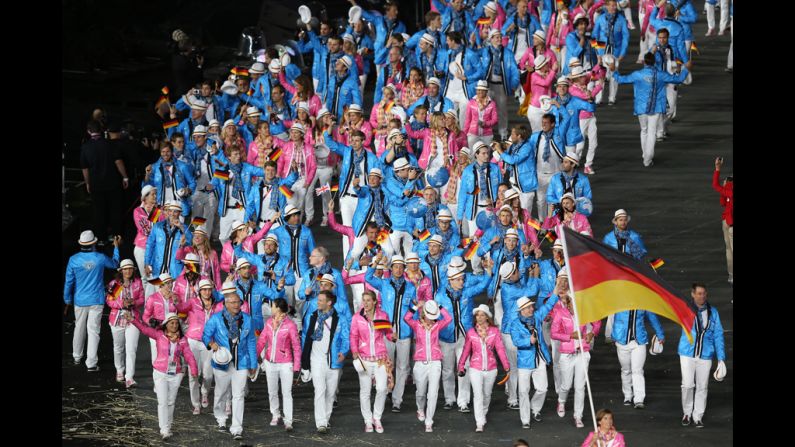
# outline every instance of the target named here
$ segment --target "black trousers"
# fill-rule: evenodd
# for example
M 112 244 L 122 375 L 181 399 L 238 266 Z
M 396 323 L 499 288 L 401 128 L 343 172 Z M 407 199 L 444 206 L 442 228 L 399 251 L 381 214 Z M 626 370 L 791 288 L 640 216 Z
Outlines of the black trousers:
M 117 235 L 121 234 L 121 227 L 122 189 L 106 190 L 92 191 L 91 195 L 93 211 L 93 226 L 92 230 L 98 239 L 102 241 L 107 240 L 108 235 Z

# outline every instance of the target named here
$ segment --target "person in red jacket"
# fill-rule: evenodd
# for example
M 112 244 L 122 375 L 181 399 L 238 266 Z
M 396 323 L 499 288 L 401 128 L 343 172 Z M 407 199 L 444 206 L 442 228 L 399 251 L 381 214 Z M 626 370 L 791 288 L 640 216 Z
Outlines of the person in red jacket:
M 715 169 L 712 182 L 713 189 L 720 193 L 720 203 L 723 208 L 722 219 L 723 217 L 722 225 L 726 251 L 727 265 L 729 277 L 728 282 L 733 285 L 733 176 L 727 176 L 721 185 L 720 180 L 720 172 L 723 161 L 722 156 L 715 159 Z

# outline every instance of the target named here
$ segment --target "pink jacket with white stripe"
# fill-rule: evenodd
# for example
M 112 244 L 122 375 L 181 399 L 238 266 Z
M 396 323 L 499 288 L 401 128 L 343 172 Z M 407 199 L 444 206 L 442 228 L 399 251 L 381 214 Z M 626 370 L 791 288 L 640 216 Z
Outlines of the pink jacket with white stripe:
M 415 339 L 415 347 L 414 362 L 424 362 L 428 361 L 428 353 L 431 361 L 441 361 L 443 356 L 439 340 L 439 332 L 453 321 L 447 310 L 443 308 L 440 309 L 441 314 L 438 320 L 431 326 L 430 330 L 426 330 L 424 326 L 419 319 L 414 320 L 414 310 L 410 308 L 403 317 L 404 321 L 412 328 Z
M 534 47 L 530 47 L 525 52 L 521 58 L 518 67 L 520 71 L 524 71 L 528 69 L 528 67 L 534 67 L 535 57 Z M 547 65 L 550 69 L 551 72 L 558 72 L 560 67 L 557 60 L 557 57 L 552 49 L 546 48 L 543 54 L 545 55 L 548 60 Z
M 374 130 L 370 122 L 363 118 L 359 126 L 359 130 L 364 133 L 363 146 L 368 149 L 372 148 Z M 350 132 L 347 132 L 343 134 L 340 134 L 337 132 L 334 137 L 335 141 L 341 142 L 342 144 L 350 146 L 349 139 Z M 350 131 L 355 130 L 352 127 Z M 338 126 L 336 130 L 340 130 Z
M 277 138 L 274 141 L 274 146 L 281 147 L 282 153 L 277 162 L 277 172 L 279 177 L 284 178 L 288 176 L 290 172 L 290 168 L 294 153 L 295 143 L 291 141 L 285 142 Z M 315 177 L 317 167 L 313 144 L 308 143 L 305 138 L 303 146 L 303 154 L 305 165 L 305 179 L 306 185 L 301 185 L 296 182 L 296 186 L 306 186 L 311 185 Z
M 416 139 L 422 139 L 424 149 L 418 161 L 419 168 L 427 169 L 432 150 L 436 148 L 436 142 L 432 140 L 432 132 L 429 127 L 418 131 L 412 129 L 411 126 L 406 126 L 407 135 L 411 138 Z M 448 148 L 448 153 L 451 154 L 459 152 L 458 151 L 456 140 L 452 134 L 448 132 L 447 136 Z
M 167 312 L 174 313 L 178 312 L 176 306 L 172 300 L 166 300 L 158 291 L 146 298 L 146 302 L 142 320 L 145 324 L 149 324 L 149 320 L 152 318 L 163 321 Z M 166 313 L 164 301 L 168 302 L 168 309 Z
M 144 294 L 144 290 L 142 282 L 140 278 L 134 278 L 132 282 L 122 292 L 120 296 L 114 299 L 110 294 L 107 294 L 106 299 L 106 303 L 110 308 L 109 321 L 112 326 L 116 326 L 118 315 L 123 307 L 124 305 L 124 297 L 129 294 L 133 298 L 134 302 L 133 306 L 131 310 L 135 319 L 140 317 L 138 309 L 145 304 Z M 119 282 L 115 279 L 110 281 L 108 286 L 110 290 Z
M 586 216 L 575 211 L 571 221 L 565 226 L 579 233 L 584 233 L 591 237 L 593 237 L 591 226 Z M 543 229 L 555 229 L 560 224 L 561 224 L 559 215 L 556 213 L 545 220 L 542 226 Z
M 569 91 L 571 95 L 587 101 L 595 97 L 603 88 L 601 84 L 596 84 L 590 92 L 590 99 L 586 94 L 586 89 L 582 88 L 577 84 L 575 83 L 570 86 Z M 584 119 L 593 117 L 594 113 L 589 111 L 581 110 L 579 115 L 579 119 Z
M 551 70 L 550 70 L 546 76 L 542 76 L 539 72 L 535 71 L 531 74 L 531 96 L 530 105 L 536 107 L 540 107 L 540 97 L 543 95 L 552 96 L 552 84 L 555 79 L 556 72 Z
M 171 349 L 171 342 L 165 334 L 163 330 L 151 328 L 137 320 L 133 320 L 132 324 L 148 337 L 154 340 L 156 345 L 157 358 L 151 363 L 154 369 L 163 373 L 168 373 L 169 353 Z M 182 366 L 181 359 L 183 356 L 188 365 L 191 376 L 196 377 L 198 374 L 198 369 L 196 361 L 190 348 L 186 337 L 182 337 L 176 343 L 176 348 L 173 354 L 173 358 L 176 363 L 176 372 L 181 374 Z
M 259 231 L 248 236 L 242 241 L 242 250 L 248 252 L 255 253 L 257 243 L 267 234 L 273 223 L 267 220 Z M 228 272 L 233 268 L 236 258 L 231 239 L 223 244 L 220 266 L 221 270 Z M 256 267 L 252 265 L 251 269 L 252 275 L 256 276 L 257 274 Z M 220 282 L 216 284 L 220 291 L 221 284 Z
M 483 121 L 484 127 L 481 129 L 478 128 L 479 120 L 479 107 L 477 99 L 473 97 L 467 104 L 465 114 L 465 121 L 462 128 L 462 132 L 475 136 L 482 135 L 478 132 L 481 130 L 483 136 L 489 136 L 493 135 L 492 127 L 498 123 L 498 112 L 496 102 L 490 99 L 484 111 Z
M 139 206 L 134 209 L 133 214 L 134 221 L 137 231 L 134 241 L 135 247 L 141 248 L 145 248 L 146 246 L 147 239 L 151 231 L 153 224 L 148 219 L 148 214 L 143 206 Z M 161 212 L 158 222 L 164 220 L 166 216 L 166 212 Z
M 222 285 L 220 271 L 220 265 L 217 252 L 213 249 L 210 250 L 209 258 L 206 262 L 210 265 L 205 267 L 203 259 L 196 249 L 191 246 L 183 246 L 178 249 L 176 254 L 177 260 L 183 261 L 188 253 L 195 253 L 200 259 L 200 273 L 208 269 L 211 275 L 202 274 L 202 277 L 210 276 L 207 278 L 213 281 L 217 289 L 220 290 Z
M 406 278 L 408 280 L 414 284 L 417 291 L 416 296 L 417 300 L 429 301 L 433 300 L 432 289 L 432 285 L 430 279 L 422 273 L 421 269 L 419 272 L 421 278 L 418 280 L 411 279 L 408 274 L 404 275 Z
M 574 318 L 562 301 L 558 301 L 553 308 L 552 312 L 551 335 L 551 339 L 560 341 L 560 352 L 566 354 L 574 354 L 576 348 L 581 347 L 583 352 L 590 352 L 590 344 L 579 340 L 573 340 L 570 335 L 576 330 L 574 324 Z M 601 320 L 591 323 L 592 327 L 591 331 L 595 338 L 599 334 L 601 327 Z M 586 336 L 587 330 L 586 325 L 582 325 L 580 330 L 583 340 Z
M 352 354 L 357 354 L 362 357 L 383 359 L 387 357 L 386 339 L 391 339 L 392 333 L 391 327 L 386 330 L 379 329 L 377 330 L 373 329 L 366 317 L 363 309 L 354 314 L 351 321 L 350 332 L 350 348 Z M 374 319 L 389 320 L 388 315 L 384 311 L 377 307 L 375 310 Z
M 285 315 L 280 326 L 274 328 L 274 319 L 269 317 L 257 341 L 256 347 L 258 358 L 262 358 L 273 363 L 292 363 L 294 372 L 300 371 L 302 353 L 296 324 L 287 316 Z M 271 355 L 275 342 L 275 353 L 273 357 Z M 276 329 L 276 333 L 274 336 L 274 329 Z
M 546 46 L 550 47 L 554 46 L 561 49 L 566 47 L 566 37 L 573 29 L 572 18 L 573 16 L 569 15 L 568 23 L 561 26 L 557 35 L 554 31 L 558 13 L 554 12 L 551 17 L 550 26 L 547 30 Z
M 299 101 L 296 96 L 297 88 L 289 82 L 286 78 L 284 71 L 279 72 L 279 82 L 285 89 L 288 92 L 292 95 L 294 100 L 292 105 L 297 105 Z M 307 102 L 309 106 L 309 114 L 312 116 L 317 116 L 318 112 L 322 107 L 322 102 L 320 98 L 317 94 L 314 94 Z
M 188 329 L 185 336 L 192 339 L 201 341 L 205 324 L 215 312 L 216 314 L 215 305 L 211 305 L 210 309 L 205 310 L 200 297 L 193 297 L 190 301 L 178 304 L 177 309 L 179 313 L 187 313 L 187 319 Z
M 458 365 L 458 371 L 464 371 L 466 361 L 469 357 L 470 368 L 480 371 L 489 371 L 497 368 L 497 361 L 496 357 L 498 356 L 505 370 L 511 369 L 507 359 L 504 345 L 502 341 L 499 328 L 495 326 L 490 326 L 488 330 L 485 342 L 486 348 L 486 366 L 484 369 L 483 348 L 483 342 L 475 327 L 470 328 L 467 333 L 465 344 Z

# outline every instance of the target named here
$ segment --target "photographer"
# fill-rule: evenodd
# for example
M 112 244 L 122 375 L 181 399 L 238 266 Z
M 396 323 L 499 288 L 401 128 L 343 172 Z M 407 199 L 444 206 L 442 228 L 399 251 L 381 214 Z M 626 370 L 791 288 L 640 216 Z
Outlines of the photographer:
M 204 58 L 203 51 L 196 48 L 191 39 L 183 32 L 177 29 L 171 37 L 176 42 L 174 54 L 172 55 L 171 62 L 173 78 L 175 87 L 172 91 L 179 92 L 185 92 L 197 84 L 201 83 L 204 78 L 202 69 L 204 62 Z
M 713 175 L 712 185 L 715 190 L 720 193 L 720 203 L 723 208 L 722 219 L 722 225 L 726 250 L 727 265 L 729 277 L 728 282 L 733 285 L 733 176 L 727 176 L 721 184 L 720 181 L 720 171 L 723 164 L 723 158 L 718 156 L 715 160 L 715 169 Z

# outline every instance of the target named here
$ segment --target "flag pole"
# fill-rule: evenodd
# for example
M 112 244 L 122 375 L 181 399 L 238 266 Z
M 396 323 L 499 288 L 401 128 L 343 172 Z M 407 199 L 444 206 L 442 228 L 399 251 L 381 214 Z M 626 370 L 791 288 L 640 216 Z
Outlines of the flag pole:
M 572 273 L 569 260 L 564 228 L 562 224 L 558 224 L 557 229 L 562 242 L 565 264 L 568 269 L 568 275 L 569 291 L 574 312 L 574 322 L 581 348 L 580 362 L 585 372 L 586 385 L 595 433 L 598 433 L 598 430 L 593 400 L 588 371 L 584 362 L 582 345 L 584 341 L 581 333 L 579 320 L 574 292 Z

